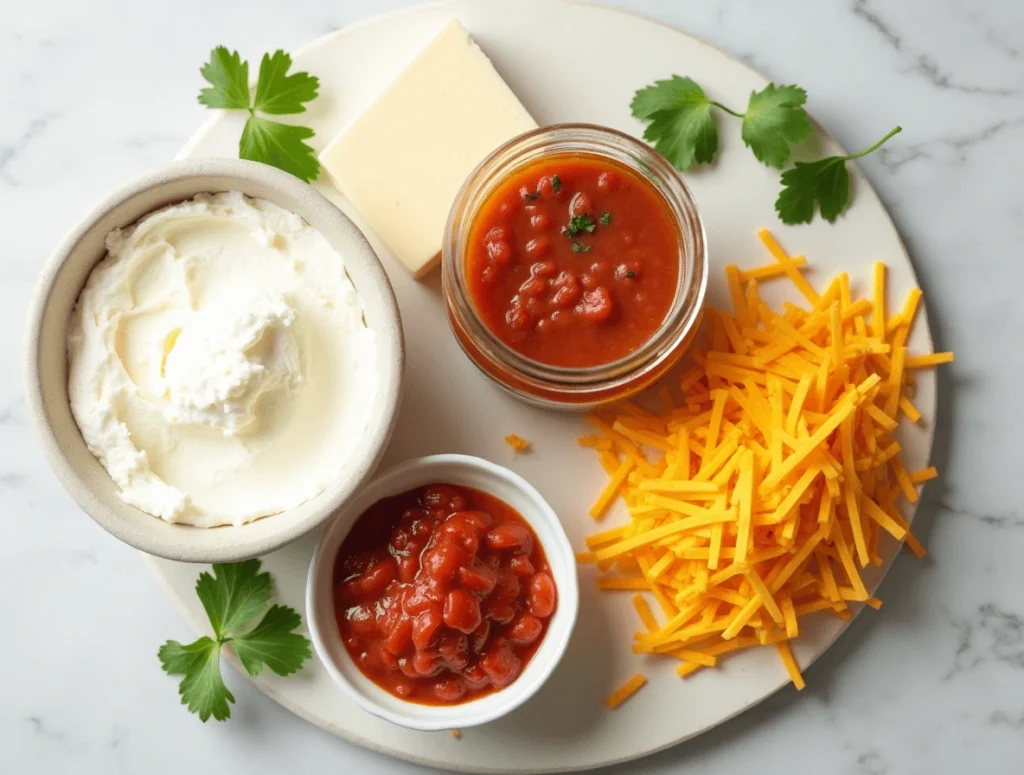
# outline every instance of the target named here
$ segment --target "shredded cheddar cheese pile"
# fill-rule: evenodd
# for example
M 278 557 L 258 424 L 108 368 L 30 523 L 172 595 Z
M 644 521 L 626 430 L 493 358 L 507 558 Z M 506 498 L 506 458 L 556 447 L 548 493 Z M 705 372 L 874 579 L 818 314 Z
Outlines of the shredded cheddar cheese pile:
M 901 415 L 916 423 L 922 417 L 911 401 L 914 382 L 908 371 L 952 361 L 952 353 L 908 356 L 906 344 L 922 294 L 912 289 L 900 311 L 888 315 L 885 306 L 885 265 L 875 263 L 872 298 L 853 300 L 847 274 L 838 275 L 820 295 L 801 274 L 805 259 L 789 257 L 765 229 L 759 234 L 776 263 L 743 272 L 733 265 L 726 268 L 735 313 L 706 311 L 707 342 L 694 346 L 692 367 L 680 377 L 681 401 L 664 385 L 658 392 L 664 411 L 655 413 L 630 402 L 588 418 L 600 433 L 579 441 L 597 451 L 610 479 L 590 511 L 599 520 L 619 495 L 626 501 L 631 521 L 589 536 L 577 560 L 598 564 L 600 589 L 649 592 L 662 613 L 658 618 L 642 593 L 632 599 L 644 629 L 634 635 L 633 653 L 668 655 L 681 661 L 676 672 L 684 677 L 703 667 L 714 667 L 725 653 L 773 643 L 797 689 L 805 685 L 788 642 L 800 634 L 800 617 L 822 610 L 848 620 L 851 603 L 882 604 L 868 594 L 860 569 L 880 564 L 879 537 L 884 530 L 920 556 L 924 553 L 896 504 L 900 496 L 917 502 L 916 485 L 938 475 L 934 468 L 909 474 L 900 460 L 901 446 L 892 436 Z M 759 299 L 759 283 L 780 277 L 792 280 L 807 305 L 784 304 L 780 315 Z M 645 683 L 636 675 L 608 699 L 609 708 L 620 704 Z

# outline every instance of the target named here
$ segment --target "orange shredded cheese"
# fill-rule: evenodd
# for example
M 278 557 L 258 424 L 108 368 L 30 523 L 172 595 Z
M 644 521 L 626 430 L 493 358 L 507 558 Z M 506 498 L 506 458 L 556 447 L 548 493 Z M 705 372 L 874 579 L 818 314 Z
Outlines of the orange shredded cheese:
M 531 446 L 529 442 L 515 434 L 510 434 L 504 437 L 505 442 L 516 452 L 526 452 Z
M 891 535 L 920 557 L 925 553 L 896 504 L 899 497 L 916 502 L 918 485 L 938 476 L 934 467 L 908 473 L 901 460 L 902 449 L 893 437 L 901 416 L 917 423 L 922 417 L 908 396 L 914 384 L 908 372 L 953 361 L 952 353 L 908 354 L 906 345 L 922 295 L 914 288 L 900 308 L 887 306 L 885 265 L 874 264 L 867 298 L 853 299 L 849 275 L 841 274 L 818 293 L 803 276 L 806 259 L 790 257 L 765 229 L 758 234 L 776 263 L 742 271 L 734 265 L 725 270 L 733 312 L 710 310 L 705 317 L 705 336 L 692 345 L 690 366 L 675 385 L 661 384 L 650 409 L 632 401 L 587 417 L 596 432 L 579 443 L 596 451 L 609 479 L 589 512 L 600 519 L 620 497 L 630 514 L 629 522 L 589 536 L 577 560 L 597 564 L 599 589 L 634 591 L 632 601 L 643 627 L 634 634 L 633 652 L 679 659 L 678 676 L 717 666 L 722 655 L 773 644 L 791 681 L 800 689 L 805 684 L 788 641 L 802 634 L 800 618 L 822 611 L 848 621 L 853 603 L 878 608 L 861 575 L 864 567 L 881 564 L 880 543 Z M 803 306 L 786 303 L 778 313 L 760 299 L 759 283 L 788 278 L 805 301 Z M 614 709 L 646 682 L 637 674 L 607 699 Z M 649 593 L 663 616 L 655 616 L 644 593 Z
M 632 677 L 608 696 L 605 701 L 606 706 L 610 709 L 615 709 L 624 702 L 646 683 L 646 679 L 644 675 L 638 673 Z

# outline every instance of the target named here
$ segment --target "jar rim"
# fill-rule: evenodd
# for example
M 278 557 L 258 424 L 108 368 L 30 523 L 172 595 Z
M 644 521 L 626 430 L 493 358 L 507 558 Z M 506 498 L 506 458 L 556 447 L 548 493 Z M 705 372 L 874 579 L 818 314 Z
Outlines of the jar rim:
M 517 136 L 496 149 L 473 170 L 457 194 L 449 214 L 442 246 L 442 281 L 450 322 L 472 340 L 475 351 L 466 353 L 487 375 L 515 393 L 522 393 L 493 372 L 504 373 L 519 385 L 560 393 L 614 392 L 659 367 L 690 339 L 700 318 L 707 287 L 708 265 L 706 234 L 693 197 L 679 173 L 650 146 L 623 132 L 594 124 L 570 123 L 539 128 Z M 668 205 L 679 232 L 680 261 L 676 292 L 669 310 L 656 331 L 639 348 L 609 363 L 583 367 L 556 366 L 531 359 L 506 344 L 484 323 L 469 292 L 465 276 L 466 250 L 475 215 L 496 187 L 522 167 L 541 158 L 575 153 L 607 158 L 631 170 L 653 186 Z M 458 337 L 463 349 L 467 349 L 462 337 Z M 478 361 L 483 358 L 490 369 Z

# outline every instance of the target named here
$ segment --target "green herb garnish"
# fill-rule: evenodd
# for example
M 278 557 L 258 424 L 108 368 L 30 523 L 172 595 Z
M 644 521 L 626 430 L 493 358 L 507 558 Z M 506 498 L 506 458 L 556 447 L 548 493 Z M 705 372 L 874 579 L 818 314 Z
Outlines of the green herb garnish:
M 523 194 L 523 198 L 526 200 L 534 200 L 538 199 L 541 195 L 540 191 L 536 191 Z
M 611 213 L 606 211 L 600 217 L 598 222 L 602 225 L 609 225 L 611 222 Z
M 220 657 L 221 647 L 230 643 L 249 676 L 260 675 L 265 664 L 277 675 L 286 676 L 297 672 L 312 654 L 309 639 L 293 631 L 301 626 L 301 616 L 291 607 L 272 605 L 255 627 L 244 633 L 237 631 L 262 613 L 271 597 L 272 581 L 269 572 L 259 573 L 260 560 L 252 559 L 240 563 L 212 565 L 213 575 L 203 572 L 197 579 L 196 592 L 208 616 L 215 637 L 204 636 L 186 646 L 169 640 L 160 648 L 158 654 L 163 670 L 171 675 L 184 675 L 179 687 L 182 702 L 205 723 L 211 716 L 220 722 L 230 717 L 229 703 L 236 701 L 222 680 Z
M 698 163 L 710 163 L 718 151 L 718 131 L 711 111 L 712 105 L 743 121 L 741 133 L 744 141 L 761 163 L 778 168 L 783 167 L 790 155 L 791 146 L 805 142 L 813 135 L 810 120 L 802 106 L 806 101 L 806 91 L 795 85 L 776 86 L 770 83 L 763 91 L 751 93 L 746 113 L 739 113 L 716 101 L 710 99 L 699 85 L 691 79 L 673 75 L 671 79 L 659 81 L 635 93 L 631 108 L 634 116 L 649 123 L 643 136 L 678 169 L 687 169 L 695 159 Z
M 816 202 L 819 207 L 821 216 L 828 222 L 833 223 L 849 202 L 850 178 L 845 162 L 870 154 L 893 136 L 901 131 L 901 127 L 897 126 L 875 144 L 860 152 L 846 156 L 833 156 L 809 163 L 798 162 L 781 176 L 782 189 L 775 203 L 775 208 L 781 220 L 788 224 L 808 223 L 813 219 Z
M 573 240 L 570 245 L 572 252 L 577 253 L 587 253 L 592 250 L 592 246 L 585 245 L 578 241 Z
M 568 226 L 563 229 L 563 233 L 571 239 L 582 233 L 592 234 L 596 227 L 594 219 L 589 214 L 580 214 L 570 218 Z
M 319 79 L 304 72 L 288 74 L 293 59 L 282 50 L 262 56 L 255 94 L 250 100 L 248 61 L 241 60 L 239 53 L 220 46 L 211 51 L 210 60 L 200 70 L 202 77 L 212 85 L 199 91 L 198 101 L 207 107 L 234 110 L 247 110 L 249 114 L 240 139 L 238 157 L 277 167 L 292 174 L 306 182 L 311 182 L 319 176 L 320 166 L 313 149 L 305 141 L 314 136 L 313 130 L 306 127 L 278 122 L 257 114 L 274 115 L 298 114 L 306 110 L 305 104 L 318 95 Z
M 710 164 L 719 150 L 718 131 L 711 108 L 715 107 L 742 120 L 741 136 L 756 158 L 767 166 L 782 169 L 789 160 L 793 147 L 809 140 L 814 132 L 804 106 L 807 99 L 806 91 L 798 86 L 769 84 L 761 91 L 751 93 L 746 112 L 740 113 L 708 97 L 702 88 L 690 78 L 673 75 L 670 79 L 658 81 L 636 92 L 631 104 L 632 115 L 648 123 L 643 136 L 678 169 L 685 170 L 694 162 Z M 836 156 L 809 163 L 797 162 L 795 167 L 782 175 L 782 190 L 776 202 L 776 210 L 782 222 L 790 224 L 811 222 L 817 201 L 823 218 L 833 223 L 849 202 L 849 177 L 845 162 L 871 153 L 897 132 L 898 128 L 862 153 L 842 157 Z
M 561 182 L 557 173 L 552 176 L 552 189 L 554 193 L 558 193 L 561 189 Z
M 632 271 L 628 271 L 625 273 L 625 277 L 629 279 L 633 279 L 637 277 L 636 272 Z

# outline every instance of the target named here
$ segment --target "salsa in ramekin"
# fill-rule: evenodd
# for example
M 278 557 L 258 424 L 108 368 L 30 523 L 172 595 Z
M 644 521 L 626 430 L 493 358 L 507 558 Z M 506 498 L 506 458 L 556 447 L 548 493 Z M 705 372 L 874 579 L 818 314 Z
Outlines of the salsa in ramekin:
M 447 705 L 470 701 L 513 684 L 540 646 L 557 606 L 557 589 L 542 546 L 526 520 L 503 500 L 475 488 L 436 483 L 377 501 L 358 519 L 341 546 L 334 567 L 335 612 L 343 645 L 362 673 L 384 690 L 405 700 L 422 704 Z
M 644 143 L 614 130 L 588 125 L 557 125 L 521 135 L 492 153 L 467 180 L 452 209 L 443 246 L 443 284 L 449 320 L 461 346 L 481 371 L 518 397 L 550 407 L 583 409 L 623 398 L 651 384 L 679 359 L 698 328 L 706 285 L 707 259 L 703 227 L 688 189 L 671 165 Z

